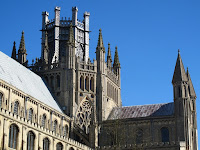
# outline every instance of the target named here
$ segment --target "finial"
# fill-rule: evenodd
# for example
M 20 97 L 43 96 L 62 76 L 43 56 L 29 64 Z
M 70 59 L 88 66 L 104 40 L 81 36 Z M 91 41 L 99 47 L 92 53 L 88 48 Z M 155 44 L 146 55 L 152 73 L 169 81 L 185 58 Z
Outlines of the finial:
M 99 31 L 100 32 L 103 30 L 100 28 Z
M 24 30 L 23 29 L 22 34 L 24 34 Z
M 178 54 L 180 54 L 180 49 L 178 49 Z

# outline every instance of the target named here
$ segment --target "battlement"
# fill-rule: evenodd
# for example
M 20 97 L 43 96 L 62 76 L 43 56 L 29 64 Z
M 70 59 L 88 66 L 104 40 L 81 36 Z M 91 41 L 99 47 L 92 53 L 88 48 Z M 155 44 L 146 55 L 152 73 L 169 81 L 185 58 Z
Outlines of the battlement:
M 20 116 L 8 111 L 8 110 L 1 108 L 0 109 L 0 116 L 3 116 L 5 118 L 16 121 L 17 122 L 24 125 L 25 126 L 29 128 L 37 129 L 39 132 L 52 137 L 58 140 L 66 143 L 70 145 L 71 146 L 78 148 L 76 149 L 89 150 L 93 150 L 87 146 L 82 144 L 67 137 L 59 134 L 57 132 L 57 134 L 53 131 L 43 127 L 36 123 L 34 123 L 30 121 L 23 117 L 20 117 Z
M 92 64 L 89 60 L 88 63 L 83 62 L 79 62 L 77 63 L 78 67 L 77 68 L 81 70 L 87 71 L 91 71 L 96 72 L 97 71 L 96 67 L 97 67 L 95 59 L 93 63 Z

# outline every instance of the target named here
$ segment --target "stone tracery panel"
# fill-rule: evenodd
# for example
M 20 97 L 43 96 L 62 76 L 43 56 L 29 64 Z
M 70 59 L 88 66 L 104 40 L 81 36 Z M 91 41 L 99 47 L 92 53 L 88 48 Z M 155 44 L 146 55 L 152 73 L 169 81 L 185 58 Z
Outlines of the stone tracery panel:
M 76 119 L 75 121 L 78 126 L 83 130 L 84 130 L 87 135 L 89 132 L 89 127 L 91 123 L 92 110 L 92 106 L 90 101 L 86 99 L 82 101 L 79 106 L 76 114 Z

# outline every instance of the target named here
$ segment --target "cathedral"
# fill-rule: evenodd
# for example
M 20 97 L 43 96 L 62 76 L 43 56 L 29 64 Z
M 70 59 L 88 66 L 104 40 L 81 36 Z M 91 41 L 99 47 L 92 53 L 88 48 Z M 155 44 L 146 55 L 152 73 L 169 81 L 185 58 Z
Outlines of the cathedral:
M 70 19 L 60 17 L 61 8 L 56 6 L 54 19 L 50 21 L 48 12 L 42 12 L 41 43 L 41 56 L 30 63 L 27 59 L 27 51 L 25 45 L 25 34 L 23 30 L 18 51 L 16 49 L 16 43 L 14 42 L 11 58 L 0 51 L 0 141 L 0 150 L 94 150 L 92 149 L 101 150 L 198 150 L 197 128 L 196 105 L 196 95 L 188 69 L 185 71 L 179 50 L 176 62 L 172 82 L 174 99 L 168 103 L 123 107 L 121 97 L 121 70 L 117 47 L 115 47 L 114 60 L 112 60 L 110 43 L 106 51 L 104 45 L 102 31 L 100 28 L 96 51 L 96 58 L 92 62 L 89 56 L 89 35 L 90 31 L 89 27 L 90 13 L 85 11 L 82 22 L 77 18 L 78 10 L 77 6 L 72 8 L 72 18 Z

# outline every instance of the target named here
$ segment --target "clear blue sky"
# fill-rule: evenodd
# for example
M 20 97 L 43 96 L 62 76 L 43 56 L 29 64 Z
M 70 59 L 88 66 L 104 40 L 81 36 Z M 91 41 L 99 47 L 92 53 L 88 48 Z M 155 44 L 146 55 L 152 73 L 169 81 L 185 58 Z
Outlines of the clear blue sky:
M 198 125 L 200 125 L 199 117 L 200 117 L 199 99 L 200 95 L 200 7 L 200 1 L 172 0 L 118 0 L 41 0 L 28 1 L 26 0 L 8 0 L 4 1 L 0 1 L 0 12 L 1 16 L 0 33 L 0 50 L 9 55 L 11 55 L 13 41 L 16 41 L 18 50 L 22 30 L 25 30 L 25 39 L 29 62 L 36 57 L 40 57 L 41 45 L 41 31 L 40 33 L 42 17 L 41 16 L 42 11 L 48 11 L 50 14 L 49 18 L 54 19 L 54 6 L 61 6 L 61 17 L 71 17 L 71 6 L 77 6 L 79 10 L 77 19 L 82 20 L 84 11 L 88 11 L 91 13 L 90 22 L 90 52 L 90 59 L 95 58 L 95 51 L 97 43 L 99 27 L 102 29 L 104 44 L 107 50 L 107 43 L 111 42 L 112 56 L 114 56 L 114 47 L 118 45 L 119 57 L 121 63 L 122 77 L 122 100 L 124 106 L 172 102 L 173 100 L 173 92 L 171 83 L 173 74 L 178 51 L 180 49 L 185 68 L 188 67 L 194 86 L 197 96 L 197 105 Z

